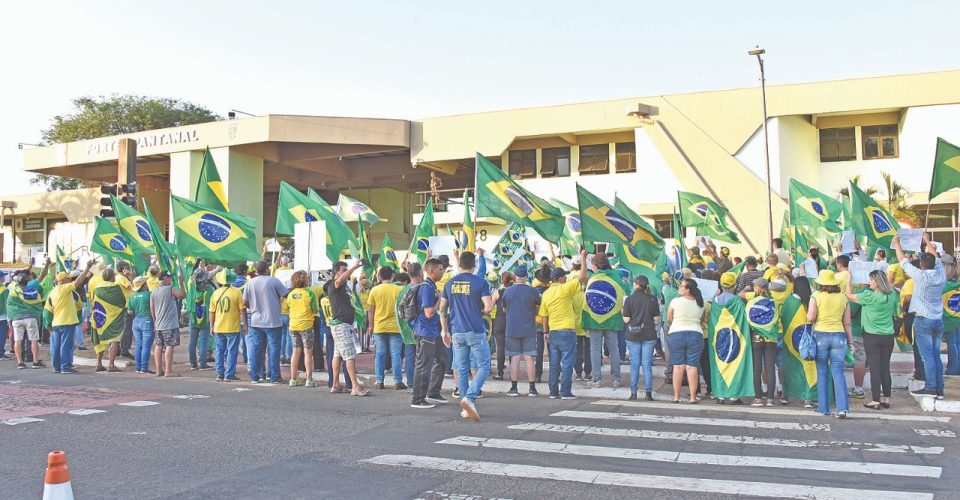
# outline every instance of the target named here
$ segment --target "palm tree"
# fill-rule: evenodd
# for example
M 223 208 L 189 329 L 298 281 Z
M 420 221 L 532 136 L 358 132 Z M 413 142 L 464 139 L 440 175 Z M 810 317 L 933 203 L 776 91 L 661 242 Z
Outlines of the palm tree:
M 891 214 L 897 219 L 910 221 L 915 228 L 920 222 L 918 214 L 911 209 L 908 200 L 909 192 L 905 185 L 893 180 L 891 174 L 887 172 L 882 172 L 882 177 L 884 181 L 886 190 L 886 199 L 884 203 Z
M 857 175 L 850 178 L 849 181 L 852 184 L 862 189 L 865 193 L 871 197 L 879 192 L 877 188 L 872 186 L 867 188 L 864 188 L 860 186 L 861 176 Z M 840 188 L 839 193 L 842 197 L 847 198 L 850 196 L 849 187 L 845 187 L 841 189 Z

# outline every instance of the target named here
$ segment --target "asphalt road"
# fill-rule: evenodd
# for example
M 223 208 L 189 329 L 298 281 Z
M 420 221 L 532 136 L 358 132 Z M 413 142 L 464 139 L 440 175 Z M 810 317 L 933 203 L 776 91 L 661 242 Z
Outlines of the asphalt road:
M 11 362 L 0 363 L 0 498 L 40 498 L 47 452 L 65 450 L 77 498 L 315 498 L 611 498 L 633 496 L 668 498 L 713 498 L 728 495 L 810 498 L 957 498 L 960 482 L 958 419 L 916 412 L 858 412 L 843 422 L 796 408 L 770 410 L 702 404 L 638 403 L 584 398 L 568 401 L 489 394 L 478 402 L 481 423 L 462 420 L 453 404 L 431 410 L 411 410 L 407 392 L 389 390 L 375 391 L 367 398 L 328 394 L 325 390 L 215 382 L 207 378 L 160 380 L 132 373 L 55 375 L 45 370 L 17 370 Z

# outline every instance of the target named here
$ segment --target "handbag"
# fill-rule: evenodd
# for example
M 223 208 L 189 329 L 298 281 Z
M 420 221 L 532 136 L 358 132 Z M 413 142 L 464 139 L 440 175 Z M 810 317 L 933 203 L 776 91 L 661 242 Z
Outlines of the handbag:
M 817 351 L 817 344 L 812 329 L 812 325 L 806 325 L 801 335 L 799 346 L 799 354 L 802 359 L 807 361 L 811 361 L 815 360 Z

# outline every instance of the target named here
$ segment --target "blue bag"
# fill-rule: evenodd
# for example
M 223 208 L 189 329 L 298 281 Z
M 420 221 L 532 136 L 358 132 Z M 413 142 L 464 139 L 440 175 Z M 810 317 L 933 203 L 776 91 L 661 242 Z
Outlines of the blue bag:
M 802 359 L 808 361 L 812 361 L 816 359 L 817 345 L 812 329 L 812 325 L 806 325 L 806 326 L 801 335 L 799 343 L 799 354 Z

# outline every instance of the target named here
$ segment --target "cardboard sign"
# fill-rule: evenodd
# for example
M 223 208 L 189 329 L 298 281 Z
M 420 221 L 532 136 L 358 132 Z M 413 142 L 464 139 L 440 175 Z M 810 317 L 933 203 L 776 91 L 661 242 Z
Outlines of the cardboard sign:
M 849 270 L 851 278 L 851 283 L 856 284 L 869 284 L 869 274 L 875 270 L 881 270 L 884 268 L 883 263 L 874 261 L 872 262 L 852 261 L 849 266 Z M 846 292 L 841 289 L 842 294 Z
M 897 235 L 900 240 L 900 246 L 904 252 L 912 252 L 917 253 L 920 251 L 922 243 L 922 229 L 902 228 L 897 231 Z M 894 248 L 891 241 L 891 249 Z
M 294 268 L 310 272 L 332 268 L 332 263 L 326 252 L 326 235 L 325 222 L 321 221 L 297 223 L 294 228 Z
M 702 296 L 705 302 L 711 301 L 717 295 L 719 288 L 719 282 L 712 280 L 707 280 L 699 278 L 692 278 L 696 283 L 702 294 Z
M 442 255 L 446 255 L 452 259 L 456 249 L 456 236 L 447 235 L 445 236 L 431 236 L 429 239 L 429 247 L 432 257 L 438 257 Z
M 856 236 L 854 231 L 850 230 L 851 231 L 843 231 L 841 238 L 841 248 L 840 252 L 843 254 L 851 254 L 856 252 Z

